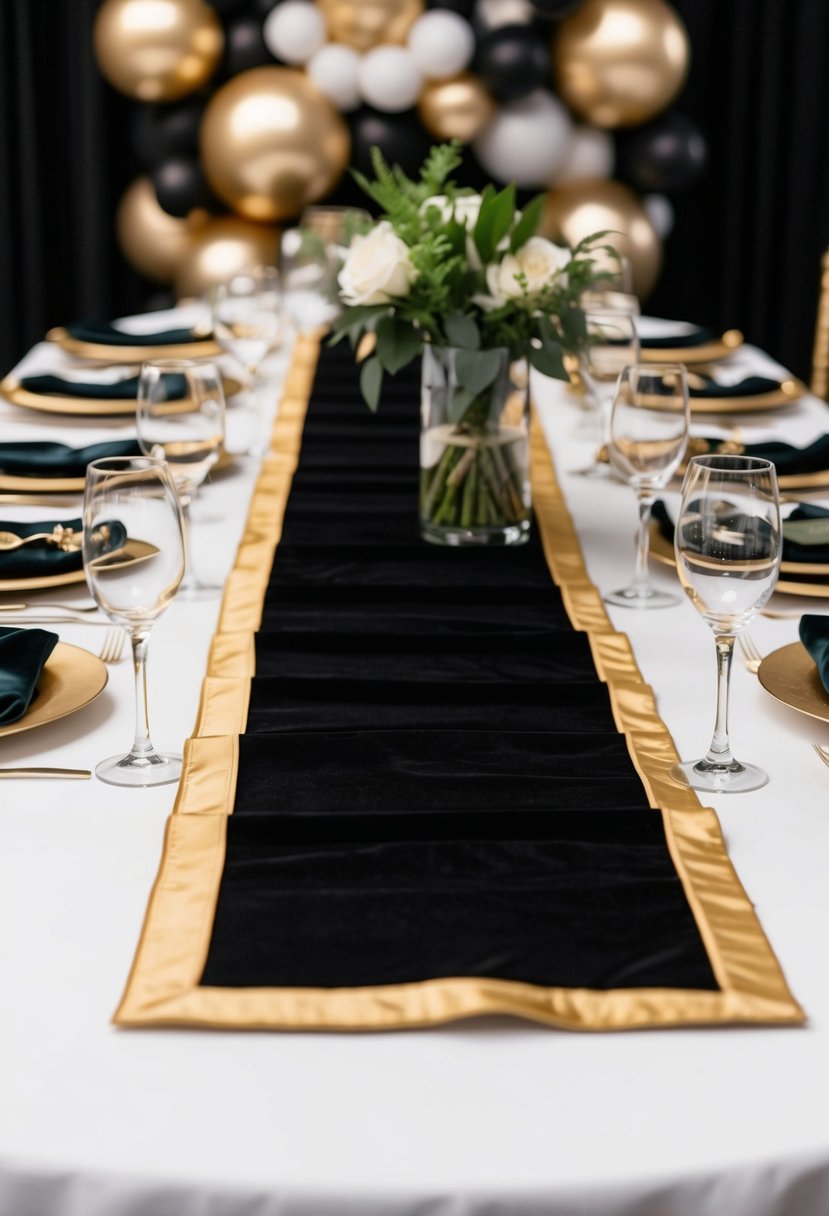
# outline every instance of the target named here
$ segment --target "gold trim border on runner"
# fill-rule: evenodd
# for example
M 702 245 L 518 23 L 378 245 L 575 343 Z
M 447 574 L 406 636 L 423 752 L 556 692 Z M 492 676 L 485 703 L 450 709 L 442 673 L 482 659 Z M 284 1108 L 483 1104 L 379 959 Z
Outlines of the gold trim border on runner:
M 573 523 L 556 480 L 552 458 L 537 417 L 532 420 L 533 505 L 547 561 L 574 628 L 587 632 L 599 678 L 607 684 L 615 719 L 653 807 L 662 815 L 668 846 L 721 991 L 637 988 L 605 991 L 543 987 L 509 981 L 464 977 L 346 989 L 292 988 L 219 988 L 198 985 L 207 957 L 224 861 L 227 819 L 233 810 L 238 762 L 238 735 L 243 731 L 255 662 L 255 638 L 295 467 L 318 355 L 318 341 L 306 338 L 299 340 L 273 436 L 280 452 L 264 462 L 211 649 L 196 730 L 185 746 L 184 771 L 135 959 L 115 1021 L 123 1027 L 184 1026 L 286 1030 L 378 1030 L 424 1026 L 483 1014 L 511 1014 L 561 1028 L 591 1031 L 736 1023 L 801 1024 L 805 1015 L 788 991 L 783 974 L 727 855 L 716 813 L 701 806 L 694 792 L 673 783 L 668 772 L 678 757 L 669 733 L 659 716 L 652 690 L 642 679 L 627 636 L 613 630 L 598 592 L 589 579 Z

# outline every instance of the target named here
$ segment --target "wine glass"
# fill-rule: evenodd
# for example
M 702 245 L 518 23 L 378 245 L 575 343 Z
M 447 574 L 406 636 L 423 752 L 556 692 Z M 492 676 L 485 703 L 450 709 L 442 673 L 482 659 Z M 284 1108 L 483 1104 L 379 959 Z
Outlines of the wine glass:
M 778 577 L 782 548 L 782 535 L 777 481 L 774 464 L 767 460 L 743 456 L 697 456 L 690 461 L 683 484 L 681 509 L 675 532 L 677 567 L 682 586 L 715 635 L 718 678 L 716 721 L 711 745 L 704 759 L 678 764 L 670 771 L 677 780 L 696 789 L 721 793 L 749 791 L 765 785 L 769 778 L 761 768 L 735 760 L 731 751 L 728 723 L 730 670 L 735 636 L 770 598 Z
M 157 752 L 150 739 L 146 679 L 146 662 L 149 634 L 154 623 L 175 597 L 185 572 L 185 544 L 181 508 L 169 469 L 163 461 L 145 457 L 116 457 L 97 460 L 87 466 L 83 513 L 83 564 L 89 588 L 101 611 L 130 634 L 134 657 L 136 712 L 135 738 L 128 754 L 111 757 L 96 765 L 96 774 L 102 781 L 119 786 L 151 786 L 177 781 L 181 771 L 181 756 Z M 113 535 L 127 542 L 113 549 Z
M 248 389 L 254 387 L 261 363 L 267 353 L 278 346 L 284 331 L 283 297 L 279 272 L 272 266 L 255 266 L 237 273 L 214 290 L 212 301 L 213 327 L 214 336 L 224 351 L 233 357 L 246 373 Z
M 607 602 L 619 606 L 646 609 L 671 606 L 680 602 L 679 597 L 658 590 L 651 585 L 648 571 L 649 529 L 651 510 L 657 491 L 665 486 L 678 467 L 687 447 L 689 423 L 689 399 L 685 368 L 680 364 L 639 364 L 625 369 L 620 375 L 611 415 L 608 451 L 611 464 L 637 492 L 639 503 L 639 520 L 635 574 L 631 585 L 604 596 Z
M 199 488 L 220 455 L 225 435 L 225 403 L 220 373 L 214 364 L 206 361 L 159 359 L 142 364 L 139 379 L 136 420 L 139 446 L 146 455 L 166 460 L 182 507 L 187 545 L 186 575 L 181 590 L 182 598 L 194 599 L 214 596 L 222 590 L 221 585 L 201 582 L 193 568 L 190 538 L 190 506 Z

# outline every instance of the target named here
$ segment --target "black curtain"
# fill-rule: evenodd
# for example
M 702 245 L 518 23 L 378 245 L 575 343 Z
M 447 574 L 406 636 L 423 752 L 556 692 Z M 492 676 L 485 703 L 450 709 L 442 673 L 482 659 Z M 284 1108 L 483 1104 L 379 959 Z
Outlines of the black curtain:
M 700 124 L 710 142 L 711 158 L 706 181 L 689 195 L 675 198 L 676 226 L 667 243 L 665 271 L 647 310 L 721 327 L 737 327 L 805 379 L 809 374 L 821 252 L 829 243 L 829 75 L 824 67 L 829 45 L 828 0 L 672 0 L 689 28 L 693 50 L 692 74 L 677 106 Z M 113 218 L 118 198 L 137 169 L 129 144 L 129 118 L 135 107 L 102 82 L 92 52 L 90 31 L 99 0 L 0 0 L 0 366 L 5 372 L 47 328 L 83 314 L 106 318 L 140 308 L 152 289 L 124 265 L 113 240 Z

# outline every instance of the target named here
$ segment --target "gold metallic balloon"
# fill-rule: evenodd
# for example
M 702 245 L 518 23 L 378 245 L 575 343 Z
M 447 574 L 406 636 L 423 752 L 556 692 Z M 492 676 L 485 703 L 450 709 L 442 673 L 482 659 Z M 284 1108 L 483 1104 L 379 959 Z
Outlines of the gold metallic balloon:
M 206 219 L 206 212 L 194 213 L 186 219 L 176 218 L 168 214 L 159 206 L 154 188 L 149 178 L 142 175 L 128 187 L 119 204 L 116 217 L 116 228 L 119 244 L 127 260 L 142 274 L 161 283 L 171 283 L 181 262 L 189 248 L 194 234 Z
M 243 217 L 258 221 L 270 221 L 297 215 L 303 207 L 327 194 L 340 178 L 350 159 L 350 137 L 347 125 L 329 99 L 319 92 L 303 71 L 274 66 L 251 69 L 234 77 L 213 96 L 205 111 L 201 132 L 202 165 L 215 192 Z
M 216 11 L 202 0 L 105 0 L 94 22 L 94 44 L 99 67 L 112 85 L 129 96 L 143 102 L 171 101 L 182 97 L 201 87 L 209 78 L 220 60 L 224 45 L 224 33 Z
M 585 0 L 560 23 L 552 47 L 560 97 L 579 115 L 597 126 L 613 128 L 641 124 L 665 108 L 678 93 L 686 76 L 691 55 L 687 31 L 673 8 L 662 0 Z
M 587 236 L 600 230 L 614 230 L 605 239 L 620 255 L 629 259 L 632 271 L 634 292 L 641 297 L 647 296 L 658 278 L 662 257 L 661 242 L 636 195 L 621 183 L 601 179 L 584 179 L 548 193 L 540 228 L 542 235 L 574 245 Z M 610 269 L 616 269 L 617 263 L 596 258 Z
M 176 298 L 201 296 L 214 286 L 225 281 L 240 270 L 257 265 L 277 265 L 279 230 L 275 227 L 252 223 L 234 216 L 209 219 L 193 236 L 180 262 L 175 279 Z
M 458 139 L 465 143 L 471 142 L 496 114 L 496 102 L 477 75 L 466 72 L 454 78 L 437 80 L 427 82 L 418 101 L 418 113 L 423 124 L 434 137 L 441 140 Z
M 330 39 L 335 42 L 344 43 L 363 53 L 381 43 L 404 43 L 413 24 L 424 12 L 424 0 L 316 0 L 326 19 Z

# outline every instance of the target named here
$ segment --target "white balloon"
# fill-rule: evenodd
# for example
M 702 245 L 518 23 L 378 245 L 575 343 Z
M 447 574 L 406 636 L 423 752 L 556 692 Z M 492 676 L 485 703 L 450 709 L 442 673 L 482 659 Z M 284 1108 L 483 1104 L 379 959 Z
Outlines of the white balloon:
M 353 49 L 342 44 L 330 43 L 324 46 L 312 57 L 307 66 L 308 75 L 320 91 L 326 94 L 339 110 L 346 112 L 356 109 L 361 101 L 359 83 L 360 55 Z
M 650 194 L 642 197 L 642 206 L 658 236 L 663 240 L 670 234 L 674 226 L 675 214 L 673 206 L 669 199 L 664 194 Z
M 588 126 L 578 126 L 573 129 L 573 138 L 568 156 L 556 175 L 553 183 L 556 187 L 570 182 L 586 178 L 597 178 L 606 179 L 612 176 L 615 158 L 614 144 L 611 136 L 604 130 Z
M 475 49 L 475 38 L 469 23 L 458 14 L 450 10 L 435 9 L 426 13 L 413 24 L 408 39 L 408 47 L 418 67 L 425 76 L 438 79 L 454 76 L 463 71 L 470 63 Z
M 520 187 L 547 186 L 569 155 L 572 138 L 572 125 L 565 107 L 549 92 L 538 89 L 524 98 L 502 105 L 495 117 L 474 141 L 473 146 L 477 158 L 492 176 L 503 182 L 514 181 Z
M 412 55 L 406 48 L 392 45 L 380 45 L 363 56 L 359 69 L 359 83 L 361 95 L 364 101 L 379 110 L 389 112 L 401 112 L 414 106 L 422 90 L 423 77 Z
M 487 32 L 506 25 L 523 24 L 530 24 L 538 15 L 530 0 L 478 0 L 475 16 L 480 27 Z
M 305 64 L 324 44 L 326 37 L 326 24 L 321 10 L 309 0 L 287 0 L 273 9 L 264 22 L 263 37 L 268 49 L 277 57 L 287 63 L 298 65 Z

